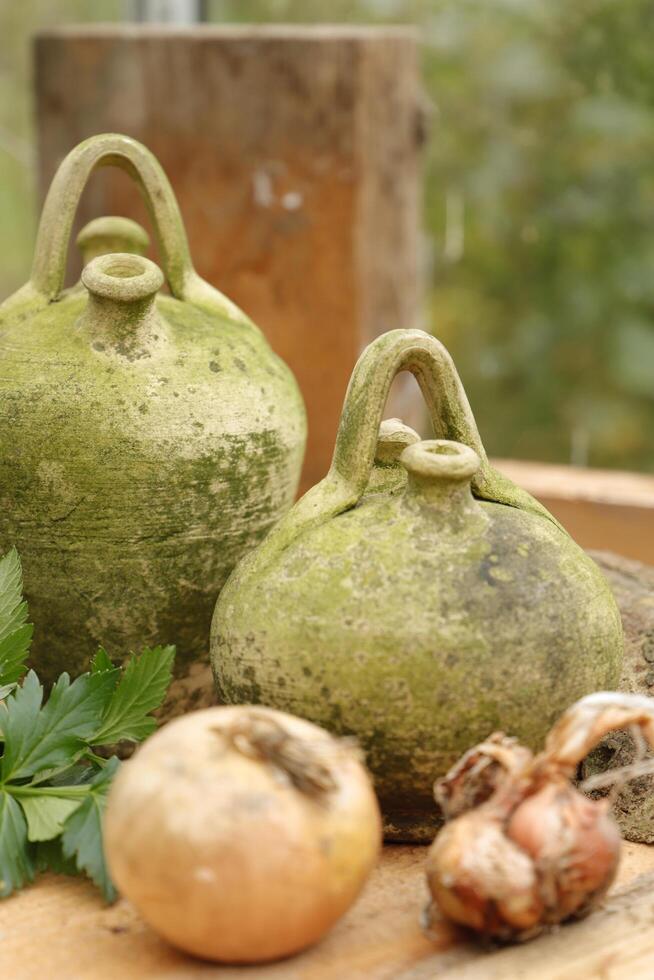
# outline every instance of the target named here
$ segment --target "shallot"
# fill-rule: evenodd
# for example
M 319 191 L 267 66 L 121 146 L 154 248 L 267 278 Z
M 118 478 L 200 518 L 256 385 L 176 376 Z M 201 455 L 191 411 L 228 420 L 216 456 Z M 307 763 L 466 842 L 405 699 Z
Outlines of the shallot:
M 108 865 L 118 888 L 156 931 L 178 948 L 199 956 L 225 962 L 258 962 L 290 955 L 317 941 L 354 902 L 377 858 L 381 839 L 381 818 L 371 782 L 354 746 L 305 721 L 271 709 L 235 706 L 204 709 L 173 721 L 148 740 L 122 768 L 110 790 L 105 819 L 105 840 Z
M 524 940 L 557 923 L 586 915 L 606 893 L 616 875 L 622 838 L 610 810 L 610 799 L 590 799 L 571 784 L 580 762 L 607 732 L 627 726 L 654 748 L 654 698 L 601 691 L 582 699 L 566 711 L 548 735 L 544 751 L 538 755 L 499 732 L 467 752 L 435 787 L 435 796 L 447 821 L 431 846 L 425 870 L 432 900 L 428 915 L 438 914 L 487 936 L 505 940 Z M 629 767 L 621 776 L 631 775 Z

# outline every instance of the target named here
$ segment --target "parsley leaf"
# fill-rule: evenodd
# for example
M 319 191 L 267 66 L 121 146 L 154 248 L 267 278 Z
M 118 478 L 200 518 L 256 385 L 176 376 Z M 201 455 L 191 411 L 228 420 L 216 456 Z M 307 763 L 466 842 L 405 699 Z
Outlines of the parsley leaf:
M 90 671 L 73 680 L 62 673 L 43 704 L 43 687 L 32 669 L 22 681 L 33 628 L 27 621 L 27 603 L 23 601 L 21 566 L 15 549 L 0 559 L 0 898 L 32 881 L 36 872 L 48 869 L 61 874 L 87 873 L 110 902 L 117 896 L 106 867 L 102 838 L 102 817 L 111 781 L 120 761 L 114 756 L 108 760 L 94 752 L 94 746 L 111 745 L 123 739 L 139 742 L 153 731 L 157 724 L 151 714 L 162 702 L 171 679 L 175 647 L 146 648 L 140 656 L 131 655 L 124 669 L 113 665 L 106 651 L 101 646 L 91 661 Z
M 116 893 L 107 869 L 102 840 L 101 823 L 111 780 L 119 765 L 119 760 L 114 756 L 108 762 L 104 769 L 100 771 L 89 785 L 89 791 L 83 802 L 68 818 L 64 826 L 62 840 L 64 858 L 75 858 L 77 869 L 85 872 L 101 890 L 107 901 L 115 901 Z
M 35 855 L 34 862 L 36 871 L 41 872 L 49 870 L 57 874 L 76 875 L 78 874 L 74 858 L 67 858 L 63 857 L 61 838 L 57 837 L 49 840 L 40 842 L 35 845 Z
M 27 827 L 25 819 L 18 804 L 9 793 L 0 789 L 0 896 L 4 897 L 34 878 L 34 868 L 31 856 L 27 846 Z
M 160 705 L 171 679 L 175 648 L 171 646 L 150 648 L 145 648 L 139 657 L 134 657 L 129 661 L 104 714 L 100 728 L 96 733 L 94 741 L 100 744 L 113 744 L 121 740 L 141 741 L 155 730 L 157 721 L 148 714 Z
M 139 657 L 132 655 L 124 669 L 114 666 L 105 650 L 100 647 L 91 661 L 90 670 L 72 681 L 66 672 L 59 677 L 44 704 L 44 691 L 35 671 L 29 671 L 21 683 L 32 633 L 27 607 L 21 596 L 21 566 L 15 550 L 0 559 L 0 897 L 4 897 L 33 879 L 36 872 L 47 869 L 60 873 L 87 873 L 110 901 L 116 896 L 105 864 L 102 836 L 102 815 L 111 780 L 120 762 L 115 755 L 108 760 L 94 751 L 94 747 L 111 745 L 121 740 L 141 741 L 157 727 L 151 713 L 161 704 L 170 681 L 175 647 L 146 648 Z
M 27 836 L 29 841 L 46 841 L 61 835 L 66 819 L 82 804 L 82 799 L 72 799 L 64 797 L 44 795 L 26 796 L 20 795 L 18 798 L 27 822 Z
M 103 647 L 99 647 L 91 662 L 91 673 L 93 674 L 108 670 L 114 670 L 114 666 L 107 653 Z
M 81 675 L 71 685 L 68 673 L 63 673 L 56 682 L 45 706 L 41 708 L 43 690 L 34 671 L 30 671 L 22 687 L 7 703 L 7 715 L 3 722 L 5 745 L 1 772 L 3 780 L 20 779 L 73 761 L 87 747 L 87 741 L 98 729 L 103 712 L 110 700 L 115 684 L 115 671 L 106 671 Z
M 22 598 L 22 574 L 20 561 L 16 550 L 12 549 L 9 553 L 0 559 L 0 689 L 17 682 L 25 671 L 25 663 L 33 632 L 33 626 L 27 623 L 27 604 Z
M 41 706 L 43 690 L 35 673 L 30 671 L 24 683 L 5 704 L 2 719 L 3 738 L 5 742 L 0 773 L 2 780 L 9 779 L 9 774 L 15 766 L 15 762 L 23 756 L 25 751 L 25 745 L 33 731 L 35 721 Z

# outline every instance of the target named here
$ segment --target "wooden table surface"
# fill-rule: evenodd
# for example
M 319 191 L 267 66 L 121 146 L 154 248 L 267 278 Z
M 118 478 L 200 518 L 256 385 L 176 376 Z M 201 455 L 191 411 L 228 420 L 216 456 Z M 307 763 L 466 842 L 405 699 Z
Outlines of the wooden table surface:
M 29 888 L 0 903 L 0 976 L 9 980 L 136 980 L 147 977 L 180 980 L 211 977 L 217 980 L 411 980 L 521 980 L 528 977 L 538 980 L 636 980 L 654 977 L 654 847 L 626 843 L 619 876 L 604 905 L 584 921 L 570 924 L 521 946 L 484 950 L 456 930 L 443 925 L 433 944 L 422 933 L 419 921 L 426 895 L 422 869 L 425 848 L 389 846 L 358 902 L 323 941 L 300 956 L 261 968 L 223 967 L 191 959 L 174 951 L 149 930 L 125 899 L 110 907 L 104 906 L 95 889 L 86 881 L 47 875 Z

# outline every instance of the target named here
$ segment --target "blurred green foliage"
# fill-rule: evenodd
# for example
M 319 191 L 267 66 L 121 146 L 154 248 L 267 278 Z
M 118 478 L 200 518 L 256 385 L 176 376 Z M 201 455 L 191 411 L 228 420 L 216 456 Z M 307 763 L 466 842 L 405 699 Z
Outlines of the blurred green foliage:
M 124 7 L 122 0 L 15 0 L 0 0 L 0 301 L 17 288 L 27 279 L 31 262 L 36 220 L 36 178 L 34 170 L 35 152 L 32 113 L 30 37 L 35 30 L 70 23 L 115 20 L 122 15 Z
M 429 273 L 429 325 L 453 352 L 490 452 L 496 455 L 548 459 L 654 471 L 654 138 L 654 74 L 651 49 L 654 32 L 654 0 L 329 0 L 206 0 L 207 18 L 214 21 L 414 23 L 423 42 L 425 90 L 432 106 L 431 135 L 426 155 L 425 236 Z M 32 240 L 31 175 L 25 161 L 31 150 L 26 36 L 31 28 L 73 20 L 113 20 L 130 13 L 132 4 L 112 0 L 9 3 L 0 6 L 0 36 L 16 39 L 0 48 L 0 292 L 5 293 L 26 277 Z
M 435 243 L 432 303 L 433 327 L 449 346 L 463 374 L 491 452 L 515 457 L 572 460 L 598 465 L 654 469 L 654 87 L 650 39 L 654 36 L 654 3 L 645 0 L 460 0 L 435 4 L 427 33 L 426 78 L 438 108 L 430 157 L 426 212 Z

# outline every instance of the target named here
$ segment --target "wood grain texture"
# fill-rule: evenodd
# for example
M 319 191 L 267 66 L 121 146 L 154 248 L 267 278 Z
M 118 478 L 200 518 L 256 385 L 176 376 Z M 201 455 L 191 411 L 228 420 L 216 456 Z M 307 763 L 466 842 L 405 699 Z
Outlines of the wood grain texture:
M 654 948 L 654 848 L 626 843 L 618 879 L 603 907 L 583 922 L 566 925 L 523 946 L 486 951 L 455 928 L 443 925 L 431 942 L 420 928 L 420 915 L 427 898 L 422 869 L 426 852 L 422 847 L 388 847 L 358 902 L 323 941 L 300 956 L 261 968 L 224 967 L 193 960 L 167 946 L 144 923 L 125 899 L 107 908 L 89 882 L 50 876 L 0 904 L 0 962 L 3 976 L 24 980 L 136 980 L 167 977 L 176 980 L 210 977 L 219 980 L 424 980 L 437 977 L 457 980 L 595 980 L 632 980 L 651 976 Z
M 420 110 L 416 39 L 405 29 L 319 28 L 218 28 L 176 29 L 130 26 L 58 30 L 39 35 L 34 46 L 40 187 L 44 194 L 58 163 L 72 146 L 95 132 L 121 131 L 144 142 L 161 161 L 178 195 L 198 273 L 240 305 L 263 329 L 270 342 L 295 373 L 307 402 L 310 435 L 303 487 L 313 485 L 328 469 L 347 381 L 359 351 L 371 338 L 392 327 L 415 327 L 418 308 L 418 263 Z M 98 173 L 84 198 L 77 225 L 102 214 L 115 213 L 145 221 L 142 204 L 122 174 Z M 392 410 L 416 422 L 415 386 L 399 385 Z

